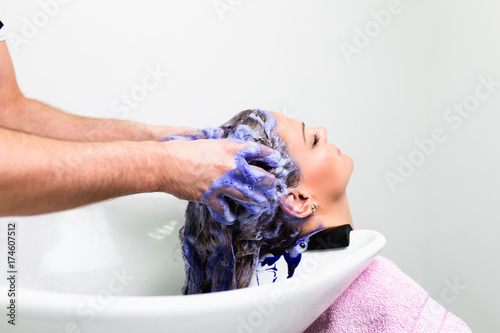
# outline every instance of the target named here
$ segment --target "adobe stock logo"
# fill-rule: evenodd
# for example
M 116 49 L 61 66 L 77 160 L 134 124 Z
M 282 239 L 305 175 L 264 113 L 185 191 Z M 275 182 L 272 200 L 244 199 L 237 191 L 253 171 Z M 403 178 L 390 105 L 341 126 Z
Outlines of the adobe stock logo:
M 147 98 L 150 93 L 159 87 L 170 74 L 161 70 L 159 64 L 155 68 L 148 66 L 144 70 L 147 72 L 142 78 L 139 83 L 132 88 L 128 94 L 122 93 L 119 98 L 116 99 L 112 102 L 111 107 L 112 112 L 115 113 L 117 118 L 124 119 L 128 118 L 131 110 L 136 108 Z
M 214 0 L 212 4 L 220 20 L 220 21 L 224 21 L 226 13 L 234 11 L 236 7 L 240 6 L 243 0 Z
M 407 158 L 400 154 L 398 157 L 399 162 L 396 173 L 389 171 L 384 172 L 384 177 L 391 191 L 394 192 L 397 184 L 405 182 L 407 178 L 414 174 L 419 167 L 431 156 L 435 153 L 439 144 L 441 144 L 447 140 L 448 136 L 445 129 L 436 126 L 431 132 L 430 137 L 419 140 L 414 140 L 414 144 L 418 147 L 411 151 Z M 481 102 L 487 100 L 500 86 L 500 82 L 493 80 L 493 75 L 490 73 L 487 79 L 482 76 L 478 77 L 479 84 L 475 88 L 473 93 L 465 97 L 461 103 L 454 103 L 453 107 L 449 108 L 444 112 L 442 117 L 445 123 L 450 124 L 452 130 L 456 130 L 460 128 L 464 120 L 469 118 L 473 113 L 479 109 Z
M 370 11 L 370 15 L 374 19 L 369 21 L 365 24 L 364 29 L 357 27 L 354 28 L 355 34 L 352 44 L 341 42 L 339 46 L 348 64 L 352 62 L 352 55 L 358 54 L 370 44 L 372 40 L 380 34 L 383 28 L 386 28 L 391 23 L 393 16 L 402 13 L 403 8 L 400 4 L 399 0 L 391 0 L 387 5 L 387 9 L 382 9 L 378 12 Z
M 120 270 L 113 270 L 111 273 L 111 277 L 105 286 L 96 294 L 87 298 L 76 306 L 76 315 L 74 319 L 67 322 L 56 333 L 83 333 L 89 331 L 86 326 L 93 322 L 100 313 L 106 309 L 116 296 L 121 295 L 131 282 L 135 280 L 135 276 L 128 274 L 126 270 L 123 268 Z
M 21 45 L 25 45 L 39 34 L 40 30 L 47 26 L 52 18 L 53 18 L 59 13 L 61 6 L 67 4 L 72 0 L 40 0 L 38 3 L 41 9 L 34 13 L 30 19 L 26 17 L 21 18 L 23 23 L 19 35 L 11 31 L 7 36 L 8 40 L 11 44 L 17 53 Z

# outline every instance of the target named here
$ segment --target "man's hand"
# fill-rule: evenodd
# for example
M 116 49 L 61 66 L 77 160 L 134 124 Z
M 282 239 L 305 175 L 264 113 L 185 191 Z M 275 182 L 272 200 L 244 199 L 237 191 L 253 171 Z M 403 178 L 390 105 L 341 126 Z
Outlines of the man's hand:
M 278 200 L 277 192 L 280 187 L 277 183 L 276 177 L 257 166 L 250 164 L 255 163 L 264 166 L 265 164 L 266 169 L 279 168 L 282 160 L 279 152 L 272 150 L 266 147 L 253 142 L 235 154 L 236 168 L 229 171 L 213 182 L 209 190 L 204 193 L 201 200 L 208 206 L 215 220 L 225 224 L 233 224 L 236 219 L 242 221 L 255 218 L 267 211 L 274 209 L 272 202 L 276 203 Z
M 172 194 L 182 199 L 205 203 L 214 211 L 221 216 L 228 216 L 229 208 L 224 198 L 228 197 L 235 201 L 252 205 L 260 205 L 266 200 L 262 195 L 262 189 L 269 189 L 274 188 L 276 178 L 260 167 L 250 164 L 256 161 L 275 167 L 276 151 L 256 143 L 239 143 L 226 140 L 200 140 L 192 141 L 180 140 L 165 142 L 165 148 L 171 158 L 165 168 L 171 168 L 175 173 L 167 172 L 169 179 L 165 181 L 166 187 L 161 190 Z M 253 191 L 253 188 L 260 188 L 260 191 Z

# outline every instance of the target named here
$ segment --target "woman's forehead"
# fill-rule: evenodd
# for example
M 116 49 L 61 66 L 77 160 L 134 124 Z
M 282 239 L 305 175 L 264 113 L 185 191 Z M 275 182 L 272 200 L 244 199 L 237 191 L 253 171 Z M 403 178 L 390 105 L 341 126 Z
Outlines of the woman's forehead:
M 303 135 L 302 131 L 303 123 L 298 120 L 279 113 L 277 112 L 271 111 L 271 114 L 275 117 L 277 121 L 277 125 L 280 137 L 290 146 L 293 146 L 300 143 L 303 139 Z

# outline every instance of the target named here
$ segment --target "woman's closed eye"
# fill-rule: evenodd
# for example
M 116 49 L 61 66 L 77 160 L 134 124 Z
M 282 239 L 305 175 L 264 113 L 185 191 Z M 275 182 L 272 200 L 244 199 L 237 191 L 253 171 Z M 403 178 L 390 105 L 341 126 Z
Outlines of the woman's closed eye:
M 320 138 L 320 137 L 318 133 L 315 133 L 314 136 L 313 147 L 317 145 L 318 142 L 319 144 Z

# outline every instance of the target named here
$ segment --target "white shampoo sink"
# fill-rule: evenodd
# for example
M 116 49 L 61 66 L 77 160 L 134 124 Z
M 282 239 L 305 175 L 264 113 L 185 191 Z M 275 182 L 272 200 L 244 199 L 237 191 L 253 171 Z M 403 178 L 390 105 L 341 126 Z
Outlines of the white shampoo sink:
M 108 333 L 112 332 L 225 333 L 303 332 L 348 286 L 366 267 L 385 245 L 385 238 L 379 232 L 368 230 L 355 230 L 351 232 L 351 243 L 348 248 L 305 252 L 293 278 L 275 284 L 210 294 L 182 296 L 180 292 L 184 279 L 184 267 L 177 233 L 183 223 L 186 203 L 165 194 L 155 193 L 128 196 L 64 212 L 28 217 L 0 218 L 0 268 L 2 275 L 0 282 L 0 332 L 53 333 Z M 15 297 L 9 296 L 7 257 L 8 225 L 15 223 Z M 13 299 L 15 303 L 15 326 L 8 324 L 7 306 Z

